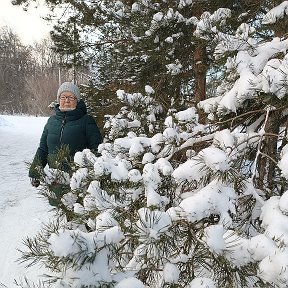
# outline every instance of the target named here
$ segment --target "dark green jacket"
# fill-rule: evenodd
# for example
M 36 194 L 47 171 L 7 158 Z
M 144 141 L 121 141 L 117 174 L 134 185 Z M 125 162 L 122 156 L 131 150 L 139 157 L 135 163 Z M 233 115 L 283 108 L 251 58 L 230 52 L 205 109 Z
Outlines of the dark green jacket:
M 75 110 L 64 112 L 60 111 L 59 106 L 55 107 L 55 114 L 49 118 L 45 126 L 40 140 L 40 144 L 38 148 L 32 164 L 29 171 L 29 177 L 34 178 L 36 177 L 34 168 L 36 163 L 40 161 L 42 166 L 45 167 L 48 161 L 47 157 L 56 152 L 63 145 L 69 145 L 70 155 L 72 158 L 77 151 L 81 151 L 86 148 L 93 150 L 97 150 L 99 144 L 102 143 L 102 137 L 95 121 L 92 116 L 88 115 L 85 103 L 81 100 L 80 100 Z

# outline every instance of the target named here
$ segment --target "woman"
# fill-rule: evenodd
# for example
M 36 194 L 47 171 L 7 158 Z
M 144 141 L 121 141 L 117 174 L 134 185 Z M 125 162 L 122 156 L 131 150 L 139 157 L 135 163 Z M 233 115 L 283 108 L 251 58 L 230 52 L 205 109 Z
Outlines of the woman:
M 40 183 L 39 179 L 40 177 L 35 168 L 39 164 L 44 168 L 48 162 L 48 157 L 54 154 L 63 146 L 68 146 L 71 158 L 77 151 L 81 151 L 86 148 L 97 151 L 98 146 L 102 141 L 102 137 L 95 121 L 92 116 L 88 115 L 85 103 L 80 98 L 80 91 L 78 87 L 71 82 L 64 82 L 59 88 L 57 94 L 58 103 L 55 108 L 55 114 L 49 118 L 45 126 L 40 140 L 40 144 L 38 148 L 32 164 L 29 170 L 29 175 L 33 186 L 38 187 Z

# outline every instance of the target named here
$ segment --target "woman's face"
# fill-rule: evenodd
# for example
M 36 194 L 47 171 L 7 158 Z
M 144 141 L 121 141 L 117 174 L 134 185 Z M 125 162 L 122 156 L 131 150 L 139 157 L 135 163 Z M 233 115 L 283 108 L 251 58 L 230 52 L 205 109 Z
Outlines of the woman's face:
M 76 108 L 77 104 L 77 99 L 72 92 L 66 91 L 65 91 L 61 93 L 59 97 L 60 107 L 61 108 L 71 109 Z

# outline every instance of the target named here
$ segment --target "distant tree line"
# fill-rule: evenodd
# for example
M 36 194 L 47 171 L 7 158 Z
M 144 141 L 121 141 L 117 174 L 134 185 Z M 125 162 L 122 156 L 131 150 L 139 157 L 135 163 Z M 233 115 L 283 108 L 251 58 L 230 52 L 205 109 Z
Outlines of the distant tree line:
M 61 64 L 62 59 L 57 53 L 53 51 L 53 45 L 51 39 L 48 38 L 32 45 L 26 45 L 22 44 L 18 35 L 9 27 L 2 27 L 0 30 L 0 113 L 14 114 L 49 115 L 50 111 L 49 105 L 56 100 L 56 92 L 60 82 L 73 80 L 73 69 L 65 67 Z

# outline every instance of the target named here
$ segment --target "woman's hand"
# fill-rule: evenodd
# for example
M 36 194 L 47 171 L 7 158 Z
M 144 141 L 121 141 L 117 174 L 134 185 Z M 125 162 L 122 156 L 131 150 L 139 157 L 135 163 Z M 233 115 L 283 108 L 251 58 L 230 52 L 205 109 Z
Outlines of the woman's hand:
M 37 188 L 40 184 L 40 183 L 39 179 L 34 178 L 30 178 L 32 179 L 30 180 L 32 185 L 33 186 Z

